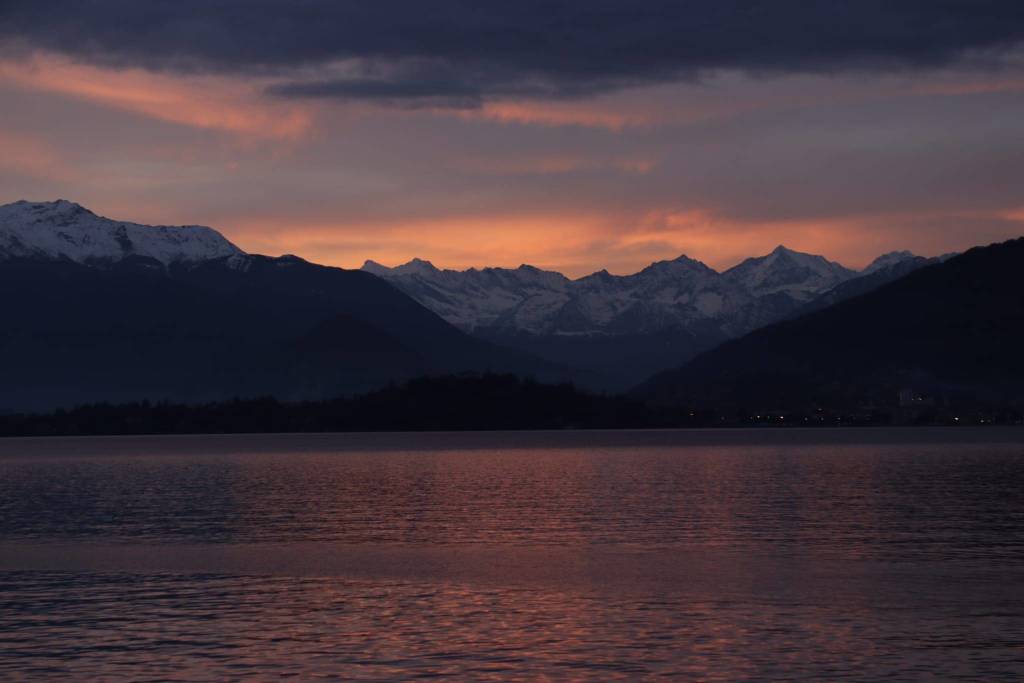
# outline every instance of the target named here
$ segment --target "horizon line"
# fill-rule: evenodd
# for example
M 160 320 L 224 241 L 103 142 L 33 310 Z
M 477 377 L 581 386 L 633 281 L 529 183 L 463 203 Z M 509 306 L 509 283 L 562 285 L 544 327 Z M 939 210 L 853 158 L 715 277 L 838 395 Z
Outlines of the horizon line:
M 876 259 L 893 254 L 910 253 L 913 257 L 934 258 L 962 252 L 950 252 L 946 254 L 924 255 L 908 249 L 892 249 L 881 253 L 862 267 L 851 267 L 826 255 L 791 248 L 780 242 L 771 250 L 766 253 L 745 256 L 727 267 L 715 268 L 704 261 L 684 252 L 674 257 L 654 260 L 632 272 L 610 272 L 606 266 L 574 277 L 566 274 L 557 266 L 540 266 L 524 262 L 516 266 L 486 265 L 472 265 L 463 267 L 443 265 L 438 267 L 432 260 L 414 256 L 393 266 L 386 265 L 372 258 L 364 258 L 362 265 L 349 268 L 319 261 L 314 261 L 293 252 L 285 252 L 275 255 L 246 250 L 226 236 L 223 230 L 206 224 L 178 223 L 139 223 L 130 219 L 116 219 L 94 212 L 88 207 L 76 201 L 59 197 L 52 200 L 17 199 L 0 205 L 2 207 L 23 203 L 56 205 L 62 202 L 77 206 L 102 219 L 118 223 L 131 223 L 145 227 L 207 228 L 214 231 L 245 254 L 268 256 L 275 258 L 294 256 L 313 263 L 350 270 L 364 271 L 368 263 L 391 271 L 418 262 L 441 272 L 453 272 L 464 273 L 470 271 L 535 269 L 544 272 L 557 274 L 571 281 L 576 281 L 604 273 L 616 277 L 626 277 L 637 274 L 655 265 L 683 260 L 693 261 L 718 274 L 722 274 L 752 259 L 765 258 L 780 250 L 804 256 L 819 257 L 850 271 L 860 273 L 867 269 Z

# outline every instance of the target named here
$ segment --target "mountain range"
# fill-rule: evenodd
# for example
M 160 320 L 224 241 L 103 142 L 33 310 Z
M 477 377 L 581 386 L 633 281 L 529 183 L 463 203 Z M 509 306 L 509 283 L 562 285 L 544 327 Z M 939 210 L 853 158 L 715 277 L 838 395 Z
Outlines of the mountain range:
M 720 272 L 684 255 L 623 277 L 602 271 L 577 279 L 533 267 L 442 270 L 420 259 L 392 269 L 368 261 L 360 271 L 321 266 L 294 256 L 270 257 L 245 253 L 215 230 L 201 226 L 145 226 L 101 217 L 70 201 L 51 202 L 17 202 L 0 207 L 0 286 L 11 292 L 0 329 L 0 410 L 39 410 L 98 401 L 150 399 L 193 402 L 271 395 L 281 400 L 321 399 L 369 391 L 414 377 L 469 372 L 505 372 L 547 381 L 571 380 L 587 388 L 622 391 L 662 372 L 642 386 L 641 395 L 672 404 L 691 400 L 701 381 L 709 382 L 708 397 L 729 384 L 715 379 L 777 359 L 759 352 L 759 345 L 781 355 L 789 346 L 810 359 L 831 357 L 804 347 L 850 326 L 835 311 L 856 311 L 858 324 L 878 331 L 871 318 L 876 308 L 886 323 L 896 325 L 900 314 L 877 296 L 960 259 L 926 259 L 904 251 L 883 255 L 859 272 L 822 258 L 781 247 Z M 906 302 L 936 317 L 942 312 L 923 289 Z M 827 319 L 829 331 L 799 326 Z M 778 330 L 800 330 L 784 343 Z M 954 295 L 933 284 L 940 298 Z
M 764 326 L 878 286 L 929 262 L 906 251 L 884 254 L 860 272 L 818 256 L 778 247 L 767 255 L 749 258 L 721 273 L 687 256 L 655 263 L 634 274 L 619 276 L 602 271 L 576 279 L 527 265 L 514 269 L 490 268 L 461 270 L 441 270 L 418 258 L 392 269 L 368 260 L 362 269 L 385 279 L 460 329 L 508 347 L 517 348 L 581 371 L 584 382 L 605 389 L 620 390 L 636 384 L 657 371 L 676 366 L 700 352 Z
M 483 370 L 532 375 L 545 380 L 565 377 L 555 366 L 517 351 L 505 349 L 462 332 L 382 280 L 365 272 L 320 266 L 290 255 L 277 258 L 246 254 L 214 230 L 197 226 L 152 228 L 103 218 L 70 201 L 18 202 L 0 207 L 0 287 L 10 293 L 0 325 L 0 410 L 39 410 L 100 400 L 119 401 L 147 398 L 194 402 L 242 396 L 274 395 L 285 400 L 329 397 L 368 390 L 417 376 Z
M 1024 405 L 1024 294 L 1020 285 L 1020 272 L 1024 259 L 1024 237 L 1003 243 L 974 248 L 958 256 L 935 261 L 883 285 L 799 317 L 770 325 L 702 354 L 678 369 L 659 373 L 636 390 L 635 396 L 671 405 L 721 409 L 747 408 L 762 411 L 810 411 L 823 406 L 831 409 L 873 405 L 913 409 L 937 404 L 948 407 L 993 408 Z

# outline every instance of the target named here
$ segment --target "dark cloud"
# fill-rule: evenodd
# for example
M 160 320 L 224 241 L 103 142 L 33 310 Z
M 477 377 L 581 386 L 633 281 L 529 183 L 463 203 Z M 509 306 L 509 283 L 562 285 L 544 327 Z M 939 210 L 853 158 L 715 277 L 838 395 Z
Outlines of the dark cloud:
M 452 109 L 479 109 L 483 101 L 483 91 L 479 86 L 465 81 L 430 79 L 426 80 L 388 79 L 374 79 L 356 78 L 356 79 L 289 82 L 271 86 L 267 89 L 270 94 L 284 97 L 307 98 L 337 98 L 355 100 L 370 100 L 406 108 L 417 108 L 440 107 Z
M 370 65 L 360 73 L 342 78 L 314 80 L 293 80 L 270 86 L 267 90 L 270 94 L 287 97 L 336 98 L 355 100 L 370 100 L 408 107 L 439 106 L 464 109 L 480 108 L 485 98 L 562 99 L 587 95 L 608 90 L 614 86 L 598 75 L 569 82 L 560 82 L 545 74 L 516 73 L 504 65 L 495 65 L 489 69 L 475 65 L 456 65 L 436 59 L 424 60 L 404 60 L 393 62 L 382 68 L 378 65 Z
M 8 0 L 0 4 L 0 40 L 7 51 L 51 50 L 93 63 L 177 71 L 269 73 L 282 79 L 271 91 L 282 96 L 346 98 L 410 103 L 441 101 L 457 106 L 475 106 L 488 97 L 573 97 L 634 85 L 690 78 L 710 69 L 729 68 L 758 72 L 803 72 L 941 66 L 978 53 L 992 55 L 1024 39 L 1024 4 L 1017 0 L 774 0 L 770 2 L 731 0 L 535 0 L 488 2 L 481 0 L 199 0 L 51 0 Z M 355 71 L 338 78 L 318 72 L 325 64 L 354 59 Z

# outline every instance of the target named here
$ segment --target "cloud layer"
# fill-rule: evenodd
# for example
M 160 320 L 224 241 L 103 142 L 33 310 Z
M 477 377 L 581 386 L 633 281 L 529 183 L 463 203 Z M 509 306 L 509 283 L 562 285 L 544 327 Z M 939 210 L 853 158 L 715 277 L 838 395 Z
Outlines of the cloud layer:
M 694 0 L 686 3 L 675 0 L 521 0 L 517 2 L 482 2 L 478 0 L 192 0 L 141 2 L 130 0 L 7 0 L 0 23 L 0 38 L 9 54 L 40 49 L 98 65 L 189 72 L 270 74 L 279 79 L 268 91 L 285 97 L 322 97 L 376 101 L 408 107 L 437 106 L 476 108 L 488 99 L 581 97 L 623 88 L 697 78 L 713 70 L 739 70 L 757 73 L 830 72 L 943 66 L 965 59 L 998 60 L 1002 52 L 1024 39 L 1024 9 L 1017 0 L 859 0 L 853 3 L 830 0 Z

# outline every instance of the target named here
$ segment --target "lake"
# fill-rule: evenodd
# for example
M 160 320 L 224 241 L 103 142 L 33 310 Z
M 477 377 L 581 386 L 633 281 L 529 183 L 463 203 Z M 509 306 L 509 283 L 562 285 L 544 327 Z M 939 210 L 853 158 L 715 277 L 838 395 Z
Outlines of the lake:
M 0 679 L 121 681 L 330 679 L 613 680 L 667 679 L 712 681 L 821 680 L 1019 680 L 1024 678 L 1024 429 L 771 430 L 234 436 L 14 439 L 0 440 Z

